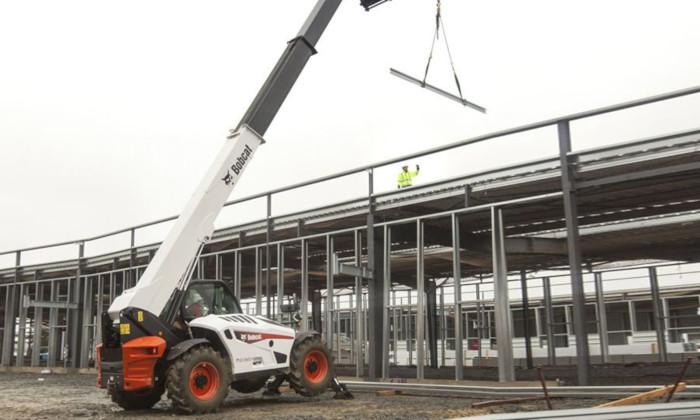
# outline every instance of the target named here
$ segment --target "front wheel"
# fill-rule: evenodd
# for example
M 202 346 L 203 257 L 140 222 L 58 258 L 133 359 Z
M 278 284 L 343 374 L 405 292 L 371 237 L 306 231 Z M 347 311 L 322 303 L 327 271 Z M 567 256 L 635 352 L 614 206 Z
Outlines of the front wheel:
M 167 371 L 166 384 L 168 395 L 174 407 L 193 414 L 199 414 L 215 412 L 222 404 L 228 393 L 230 381 L 230 370 L 227 362 L 213 348 L 206 346 L 200 346 L 189 350 L 175 361 Z
M 333 362 L 329 351 L 319 338 L 311 336 L 295 344 L 292 350 L 290 358 L 290 372 L 288 376 L 291 387 L 298 393 L 304 396 L 316 396 L 321 394 L 329 388 L 335 375 Z

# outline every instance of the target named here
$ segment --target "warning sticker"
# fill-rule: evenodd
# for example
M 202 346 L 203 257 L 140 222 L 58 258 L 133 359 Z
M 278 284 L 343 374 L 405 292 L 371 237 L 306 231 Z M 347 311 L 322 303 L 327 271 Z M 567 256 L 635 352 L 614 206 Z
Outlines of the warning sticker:
M 139 311 L 138 310 L 137 315 L 138 322 L 143 322 L 143 311 Z
M 130 326 L 127 322 L 127 324 L 120 324 L 120 334 L 123 335 L 129 335 L 130 333 Z

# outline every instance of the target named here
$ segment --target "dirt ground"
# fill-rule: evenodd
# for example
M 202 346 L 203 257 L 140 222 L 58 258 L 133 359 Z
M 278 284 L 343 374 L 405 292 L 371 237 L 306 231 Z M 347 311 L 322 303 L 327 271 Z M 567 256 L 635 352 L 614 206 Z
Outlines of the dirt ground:
M 200 416 L 188 416 L 187 419 L 234 419 L 238 420 L 309 419 L 360 419 L 364 420 L 385 419 L 443 419 L 503 412 L 546 410 L 545 402 L 537 402 L 480 409 L 469 409 L 471 403 L 482 400 L 468 398 L 416 396 L 406 395 L 383 397 L 370 393 L 354 392 L 355 400 L 334 400 L 332 391 L 316 398 L 306 398 L 290 392 L 276 398 L 264 397 L 257 393 L 245 395 L 231 391 L 222 409 L 216 414 Z M 121 419 L 131 418 L 158 419 L 178 415 L 165 397 L 151 410 L 134 411 L 126 412 L 111 402 L 105 391 L 95 387 L 95 375 L 78 374 L 72 375 L 55 374 L 43 375 L 32 373 L 0 373 L 0 419 L 57 419 L 80 418 Z M 555 408 L 589 407 L 604 402 L 590 399 L 553 400 Z

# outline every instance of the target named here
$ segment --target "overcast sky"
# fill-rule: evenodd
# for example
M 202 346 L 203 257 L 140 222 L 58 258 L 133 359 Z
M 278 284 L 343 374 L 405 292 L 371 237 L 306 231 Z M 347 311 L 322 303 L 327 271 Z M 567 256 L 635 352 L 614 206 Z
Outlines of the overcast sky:
M 295 36 L 316 0 L 198 1 L 0 1 L 0 252 L 93 236 L 178 214 L 224 141 L 229 128 L 235 127 L 289 40 Z M 389 67 L 421 78 L 434 32 L 435 0 L 393 0 L 367 13 L 353 0 L 344 2 L 317 46 L 319 54 L 312 58 L 265 136 L 267 143 L 262 146 L 232 197 L 241 197 L 498 130 L 679 89 L 700 85 L 700 1 L 522 0 L 501 1 L 443 0 L 442 11 L 449 44 L 465 98 L 489 109 L 486 116 L 389 75 Z M 692 97 L 573 124 L 575 150 L 700 126 L 700 98 Z M 556 154 L 555 130 L 546 129 L 407 163 L 422 165 L 419 183 Z M 361 174 L 348 180 L 280 197 L 273 202 L 275 214 L 366 194 L 366 178 Z M 427 82 L 456 93 L 443 39 L 437 45 Z M 264 217 L 264 203 L 259 202 L 226 216 L 217 226 Z M 398 165 L 376 171 L 376 191 L 394 189 Z M 163 239 L 157 229 L 137 236 L 140 243 Z M 0 268 L 13 263 L 13 256 L 0 257 Z M 89 254 L 102 250 L 99 244 L 88 245 Z M 126 246 L 129 238 L 122 235 L 118 247 Z

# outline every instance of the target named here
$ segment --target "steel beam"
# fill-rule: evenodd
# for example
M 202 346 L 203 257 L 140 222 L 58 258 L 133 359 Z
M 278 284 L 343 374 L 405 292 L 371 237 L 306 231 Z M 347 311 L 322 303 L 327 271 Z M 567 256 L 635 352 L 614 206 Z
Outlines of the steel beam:
M 507 269 L 502 209 L 492 206 L 491 216 L 492 220 L 492 236 L 494 291 L 494 303 L 495 321 L 497 341 L 499 381 L 504 382 L 515 381 L 512 344 L 513 333 L 512 326 L 512 317 L 509 299 Z
M 373 272 L 367 268 L 357 264 L 353 265 L 340 263 L 339 259 L 337 255 L 333 255 L 332 268 L 332 274 L 335 275 L 340 275 L 340 274 L 367 279 L 373 278 Z
M 573 319 L 573 323 L 576 340 L 576 350 L 578 385 L 590 385 L 590 364 L 585 307 L 585 294 L 581 269 L 581 252 L 579 238 L 578 213 L 575 175 L 574 168 L 570 163 L 568 154 L 571 150 L 571 139 L 569 121 L 560 121 L 558 125 L 561 177 L 567 236 L 567 245 L 571 278 Z
M 577 183 L 577 187 L 580 189 L 591 187 L 595 187 L 617 183 L 632 181 L 649 178 L 666 176 L 678 173 L 694 171 L 700 169 L 700 162 L 691 162 L 693 163 L 679 164 L 669 167 L 640 171 L 633 173 L 608 177 L 589 181 L 584 181 Z
M 486 113 L 486 109 L 478 105 L 468 101 L 455 95 L 449 93 L 441 89 L 426 83 L 418 79 L 412 77 L 390 67 L 390 74 L 417 85 L 452 100 L 460 103 L 465 106 L 466 106 L 483 113 Z
M 601 359 L 602 363 L 607 363 L 609 360 L 609 345 L 607 323 L 607 314 L 605 305 L 602 273 L 596 272 L 594 275 L 596 298 L 596 304 L 598 316 L 598 329 L 601 351 Z
M 665 319 L 664 308 L 661 300 L 656 267 L 649 267 L 649 276 L 651 289 L 654 321 L 654 326 L 656 331 L 658 352 L 660 362 L 668 362 L 668 355 L 666 343 L 665 324 Z

